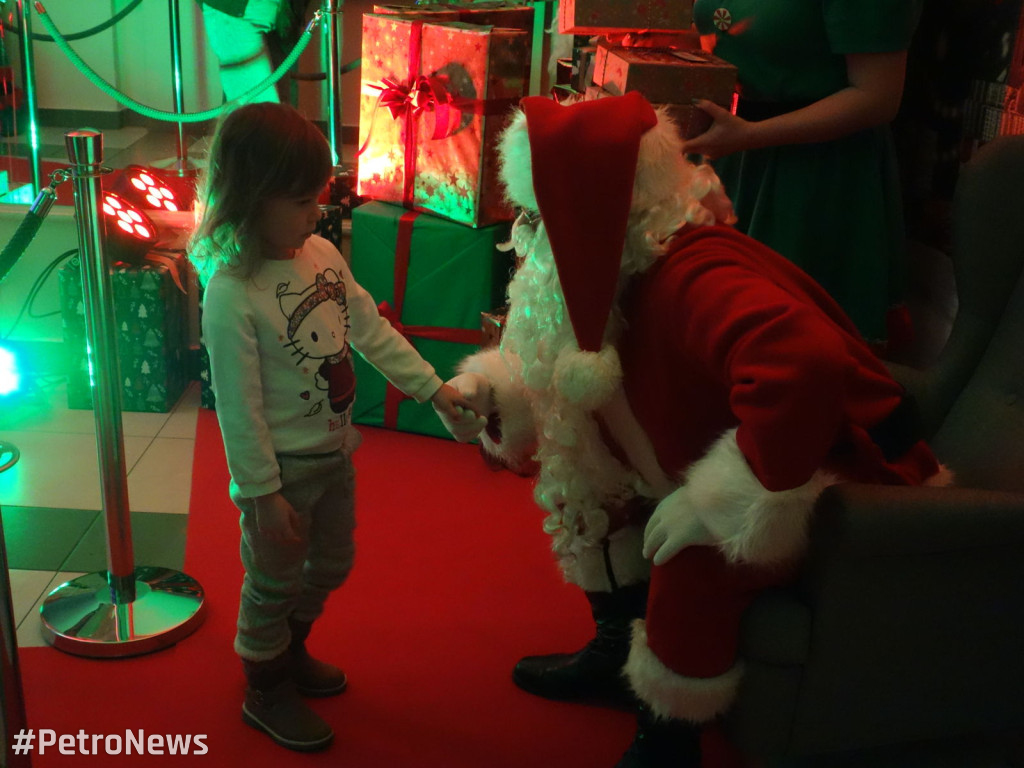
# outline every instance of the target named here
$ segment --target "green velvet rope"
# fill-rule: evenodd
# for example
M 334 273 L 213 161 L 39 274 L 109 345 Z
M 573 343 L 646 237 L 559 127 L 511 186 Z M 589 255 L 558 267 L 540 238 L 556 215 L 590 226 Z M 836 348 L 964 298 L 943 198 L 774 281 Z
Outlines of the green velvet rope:
M 73 41 L 87 38 L 99 33 L 113 26 L 124 18 L 141 4 L 142 0 L 134 0 L 131 4 L 103 23 L 77 33 L 73 33 L 65 36 L 66 41 Z M 50 35 L 42 35 L 33 33 L 30 39 L 43 42 L 55 42 Z M 8 25 L 4 27 L 4 31 L 20 36 L 22 31 L 19 27 Z
M 36 7 L 41 21 L 58 46 L 81 73 L 87 77 L 91 82 L 119 103 L 144 116 L 163 121 L 179 123 L 189 123 L 200 122 L 216 118 L 236 105 L 242 103 L 277 83 L 295 64 L 310 41 L 313 29 L 322 16 L 321 12 L 317 11 L 292 50 L 282 63 L 267 78 L 238 97 L 216 108 L 194 113 L 182 113 L 155 109 L 145 105 L 121 93 L 98 74 L 67 44 L 66 40 L 57 29 L 41 4 L 37 2 Z

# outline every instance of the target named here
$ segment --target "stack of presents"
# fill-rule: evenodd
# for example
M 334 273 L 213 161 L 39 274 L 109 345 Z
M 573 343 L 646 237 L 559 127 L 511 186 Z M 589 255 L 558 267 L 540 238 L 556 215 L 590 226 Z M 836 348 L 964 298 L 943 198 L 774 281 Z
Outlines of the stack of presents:
M 691 31 L 690 3 L 664 0 L 628 4 L 619 0 L 533 0 L 525 3 L 484 0 L 476 2 L 378 5 L 363 16 L 356 193 L 359 204 L 351 209 L 351 244 L 346 255 L 359 282 L 380 302 L 381 310 L 445 379 L 451 377 L 458 362 L 481 345 L 497 343 L 504 322 L 501 307 L 513 268 L 512 255 L 504 248 L 515 213 L 505 202 L 498 176 L 497 139 L 509 122 L 511 109 L 526 95 L 594 99 L 638 89 L 653 103 L 668 105 L 686 133 L 699 132 L 702 114 L 692 106 L 694 98 L 706 98 L 730 107 L 735 86 L 735 68 L 700 50 L 699 40 Z M 448 436 L 431 410 L 406 399 L 357 356 L 355 422 L 443 437 Z M 213 406 L 207 371 L 200 363 L 204 405 Z M 167 399 L 181 394 L 168 374 Z M 553 67 L 555 52 L 572 53 Z M 126 315 L 135 310 L 127 305 L 118 310 Z M 122 366 L 134 365 L 122 354 Z M 179 300 L 166 288 L 166 299 Z
M 358 281 L 381 303 L 389 317 L 445 379 L 451 376 L 457 363 L 478 346 L 497 342 L 504 321 L 501 306 L 513 266 L 498 246 L 507 240 L 514 212 L 506 205 L 498 178 L 497 139 L 509 122 L 510 110 L 525 95 L 549 93 L 552 97 L 594 99 L 638 89 L 653 103 L 668 105 L 686 132 L 700 131 L 693 99 L 707 98 L 728 107 L 732 102 L 736 79 L 734 67 L 700 50 L 699 39 L 691 31 L 690 3 L 661 0 L 629 4 L 618 0 L 563 0 L 559 3 L 474 2 L 407 6 L 380 5 L 363 17 L 361 88 L 359 119 L 358 194 L 370 200 L 352 211 L 351 264 Z M 405 400 L 364 364 L 358 372 L 355 422 L 448 437 L 431 410 Z M 550 50 L 572 51 L 571 64 L 555 70 L 569 74 L 545 87 Z M 547 32 L 554 27 L 561 37 L 553 43 Z

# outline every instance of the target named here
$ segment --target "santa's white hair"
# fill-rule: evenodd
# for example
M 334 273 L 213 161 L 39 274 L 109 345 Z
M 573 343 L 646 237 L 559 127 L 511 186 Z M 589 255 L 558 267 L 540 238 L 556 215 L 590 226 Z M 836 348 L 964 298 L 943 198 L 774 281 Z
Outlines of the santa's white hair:
M 580 352 L 570 323 L 549 242 L 534 194 L 530 147 L 525 114 L 518 110 L 500 139 L 501 175 L 510 203 L 524 211 L 513 227 L 512 242 L 521 263 L 508 288 L 509 312 L 501 346 L 503 357 L 512 364 L 523 386 L 530 390 L 538 441 L 536 456 L 541 468 L 535 488 L 535 499 L 548 513 L 544 528 L 554 536 L 553 547 L 570 582 L 581 583 L 575 568 L 584 548 L 594 546 L 609 533 L 608 511 L 638 494 L 654 496 L 639 475 L 619 462 L 607 448 L 594 415 L 621 384 L 621 370 L 615 347 L 624 323 L 616 300 L 606 326 L 603 349 L 597 353 Z M 732 208 L 713 169 L 708 165 L 695 166 L 684 158 L 679 130 L 665 110 L 658 110 L 658 124 L 642 135 L 620 272 L 619 295 L 632 275 L 646 271 L 665 251 L 669 239 L 684 227 L 734 222 Z M 581 355 L 587 360 L 588 375 L 576 376 Z

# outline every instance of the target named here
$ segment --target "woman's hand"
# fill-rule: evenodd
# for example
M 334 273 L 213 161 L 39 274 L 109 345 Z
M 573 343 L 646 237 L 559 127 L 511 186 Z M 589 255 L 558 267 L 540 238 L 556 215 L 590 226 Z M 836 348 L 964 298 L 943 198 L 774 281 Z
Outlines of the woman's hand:
M 760 121 L 747 121 L 708 100 L 696 100 L 695 105 L 712 117 L 712 125 L 706 132 L 684 143 L 684 152 L 704 155 L 712 160 L 738 151 L 768 147 L 832 141 L 891 121 L 898 111 L 904 87 L 907 51 L 878 53 L 846 54 L 848 86 L 807 106 Z
M 751 123 L 733 114 L 728 110 L 706 99 L 697 99 L 693 104 L 712 118 L 712 124 L 705 132 L 684 142 L 683 148 L 685 154 L 700 154 L 712 160 L 743 150 L 752 148 L 752 134 Z

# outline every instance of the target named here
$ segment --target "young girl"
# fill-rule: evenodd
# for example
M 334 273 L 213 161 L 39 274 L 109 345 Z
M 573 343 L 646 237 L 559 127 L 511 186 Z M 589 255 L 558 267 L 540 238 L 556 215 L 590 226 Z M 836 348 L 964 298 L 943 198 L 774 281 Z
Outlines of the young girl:
M 325 748 L 334 736 L 331 728 L 305 705 L 299 695 L 324 696 L 342 693 L 347 681 L 341 669 L 310 657 L 303 644 L 328 595 L 345 580 L 354 559 L 354 474 L 350 457 L 361 439 L 350 420 L 355 384 L 350 352 L 355 348 L 401 390 L 421 403 L 428 400 L 449 419 L 475 419 L 465 400 L 437 377 L 434 370 L 378 312 L 374 300 L 355 280 L 337 248 L 312 233 L 320 216 L 317 199 L 331 172 L 331 152 L 319 130 L 287 104 L 253 103 L 234 110 L 217 126 L 199 199 L 201 215 L 189 253 L 204 285 L 203 330 L 210 357 L 212 384 L 231 477 L 230 496 L 241 511 L 241 555 L 245 571 L 234 647 L 243 662 L 248 685 L 242 709 L 243 720 L 289 749 L 309 751 Z

